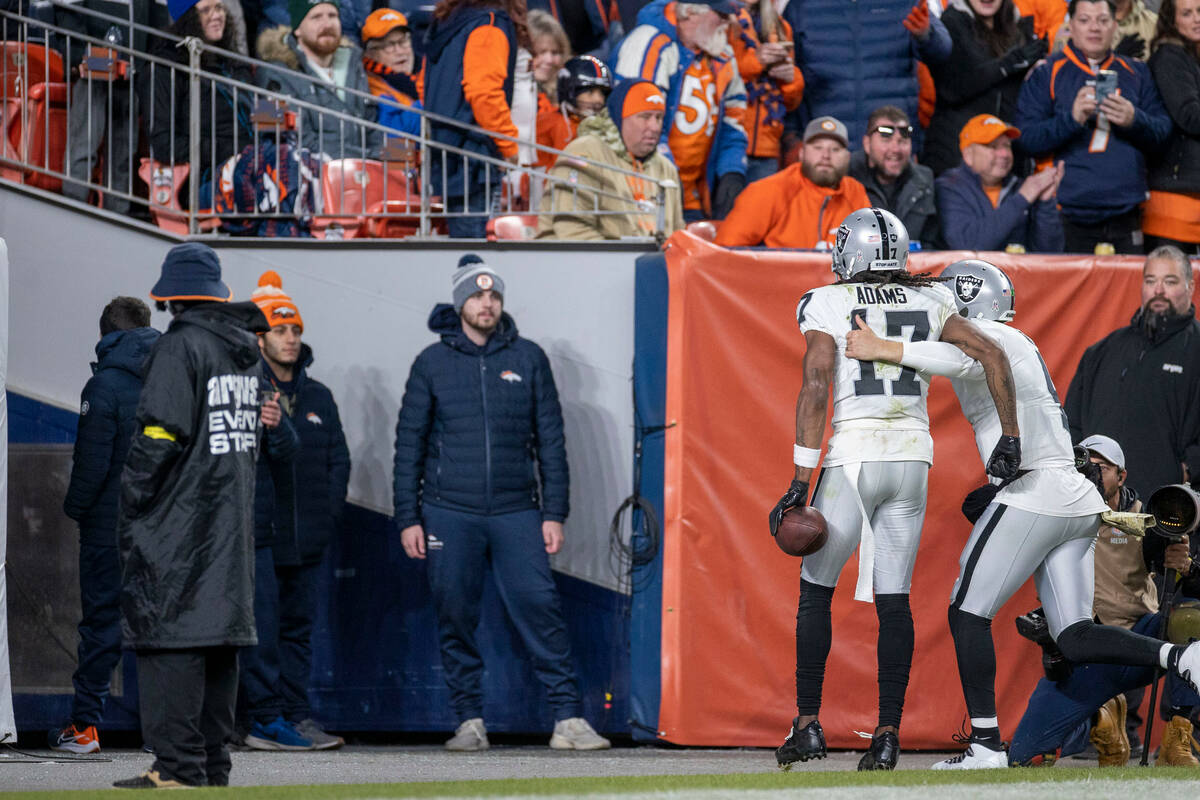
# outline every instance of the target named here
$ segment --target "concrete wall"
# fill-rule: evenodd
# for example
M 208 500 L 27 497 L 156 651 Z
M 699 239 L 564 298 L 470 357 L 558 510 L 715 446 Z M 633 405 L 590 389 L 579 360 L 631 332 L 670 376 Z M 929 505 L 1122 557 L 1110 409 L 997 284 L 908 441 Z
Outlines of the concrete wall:
M 328 384 L 337 399 L 352 453 L 351 501 L 390 514 L 394 427 L 409 367 L 416 353 L 436 339 L 425 324 L 434 303 L 449 300 L 450 277 L 460 254 L 475 249 L 504 277 L 508 293 L 505 310 L 514 316 L 521 334 L 538 342 L 550 356 L 563 404 L 572 481 L 566 548 L 555 560 L 555 569 L 605 586 L 616 587 L 608 556 L 608 523 L 618 503 L 631 492 L 633 315 L 634 260 L 642 249 L 617 245 L 607 248 L 526 245 L 462 247 L 446 242 L 348 244 L 224 239 L 215 243 L 236 299 L 248 299 L 262 270 L 276 269 L 305 319 L 305 340 L 315 352 L 311 375 Z M 11 354 L 7 386 L 13 391 L 66 408 L 75 408 L 94 353 L 99 313 L 111 296 L 126 294 L 144 298 L 156 279 L 163 256 L 175 241 L 151 228 L 81 211 L 71 204 L 21 190 L 0 188 L 0 235 L 8 240 L 11 268 Z M 156 312 L 153 324 L 163 330 L 169 319 Z

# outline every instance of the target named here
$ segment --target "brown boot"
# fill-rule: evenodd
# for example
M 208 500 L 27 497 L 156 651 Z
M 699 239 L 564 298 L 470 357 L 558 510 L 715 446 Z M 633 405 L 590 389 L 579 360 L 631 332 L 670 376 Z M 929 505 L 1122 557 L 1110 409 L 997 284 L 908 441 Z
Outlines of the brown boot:
M 1130 755 L 1130 745 L 1125 727 L 1127 710 L 1127 704 L 1124 695 L 1118 695 L 1107 702 L 1099 710 L 1097 720 L 1091 731 L 1090 740 L 1097 750 L 1101 767 L 1120 767 L 1126 764 Z
M 1193 746 L 1200 748 L 1193 736 L 1193 725 L 1187 718 L 1180 716 L 1174 716 L 1168 724 L 1163 734 L 1155 764 L 1169 766 L 1195 766 L 1200 765 L 1200 761 L 1193 752 Z

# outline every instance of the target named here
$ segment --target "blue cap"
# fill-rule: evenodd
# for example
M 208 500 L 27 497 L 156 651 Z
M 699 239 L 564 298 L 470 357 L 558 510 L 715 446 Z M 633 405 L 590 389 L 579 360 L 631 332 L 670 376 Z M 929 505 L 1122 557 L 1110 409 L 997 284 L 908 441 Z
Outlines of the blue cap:
M 178 22 L 181 17 L 190 9 L 197 4 L 198 0 L 167 0 L 168 12 L 172 22 Z
M 162 265 L 160 278 L 150 292 L 150 297 L 157 301 L 184 300 L 205 300 L 226 302 L 232 299 L 233 293 L 229 286 L 221 280 L 221 268 L 218 256 L 212 248 L 202 243 L 189 242 L 172 247 L 166 256 Z

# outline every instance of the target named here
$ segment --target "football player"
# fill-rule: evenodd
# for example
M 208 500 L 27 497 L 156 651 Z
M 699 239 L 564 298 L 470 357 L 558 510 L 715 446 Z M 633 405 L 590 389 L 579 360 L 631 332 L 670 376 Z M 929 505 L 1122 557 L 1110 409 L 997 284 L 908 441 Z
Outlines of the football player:
M 1007 354 L 1016 388 L 1019 428 L 1025 436 L 1019 474 L 1004 481 L 977 521 L 960 558 L 960 572 L 952 592 L 948 617 L 972 730 L 964 752 L 932 766 L 936 769 L 970 769 L 1008 766 L 1008 757 L 1001 741 L 995 705 L 995 654 L 990 625 L 998 610 L 1032 574 L 1051 633 L 1064 656 L 1077 663 L 1113 663 L 1173 668 L 1194 687 L 1200 676 L 1200 643 L 1182 647 L 1093 622 L 1093 542 L 1107 507 L 1094 485 L 1075 469 L 1066 416 L 1041 355 L 1032 340 L 1006 323 L 1014 317 L 1014 293 L 1011 281 L 999 268 L 982 260 L 953 262 L 941 275 L 949 279 L 960 315 L 970 319 Z M 846 346 L 847 356 L 901 365 L 927 375 L 949 376 L 964 414 L 973 427 L 981 457 L 1003 425 L 983 380 L 986 372 L 963 349 L 942 343 L 880 339 L 874 331 L 857 325 Z
M 798 715 L 785 742 L 775 753 L 781 768 L 826 755 L 826 744 L 818 718 L 826 662 L 831 644 L 831 599 L 840 574 L 855 547 L 859 547 L 859 576 L 854 598 L 875 603 L 879 624 L 878 652 L 879 718 L 871 746 L 858 769 L 894 769 L 899 755 L 898 733 L 911 664 L 914 632 L 908 594 L 926 505 L 927 473 L 933 457 L 926 407 L 927 380 L 912 369 L 857 360 L 844 354 L 847 335 L 857 324 L 911 341 L 940 340 L 957 344 L 985 365 L 1006 421 L 994 457 L 993 474 L 1003 478 L 1016 473 L 1020 459 L 1019 432 L 1008 365 L 1002 351 L 958 314 L 952 294 L 931 275 L 907 273 L 909 237 L 902 223 L 885 209 L 869 208 L 854 212 L 840 225 L 832 254 L 837 283 L 808 291 L 797 304 L 797 321 L 806 338 L 803 385 L 797 401 L 794 481 L 769 517 L 773 535 L 784 512 L 807 503 L 810 477 L 819 460 L 830 389 L 833 393 L 833 432 L 812 500 L 827 520 L 828 541 L 820 551 L 804 558 L 796 627 Z

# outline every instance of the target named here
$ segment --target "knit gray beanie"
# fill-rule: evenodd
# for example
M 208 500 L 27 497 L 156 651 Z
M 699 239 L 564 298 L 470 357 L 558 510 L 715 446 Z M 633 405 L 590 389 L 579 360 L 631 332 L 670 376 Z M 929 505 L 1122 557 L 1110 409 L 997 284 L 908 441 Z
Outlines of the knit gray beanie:
M 488 266 L 478 255 L 470 253 L 463 255 L 460 259 L 452 280 L 452 298 L 455 311 L 460 313 L 466 300 L 477 292 L 490 289 L 503 297 L 505 290 L 504 282 L 497 273 Z

